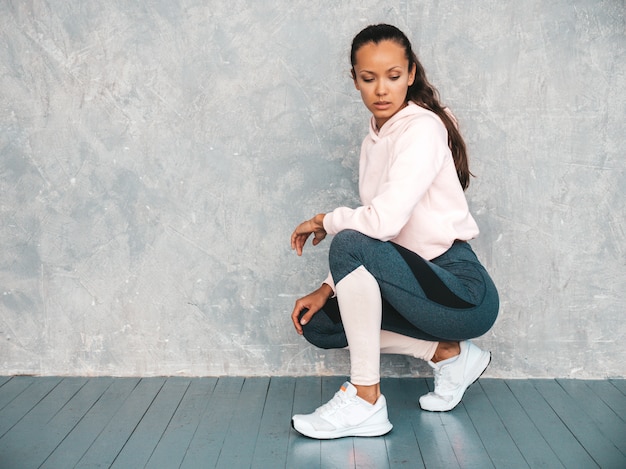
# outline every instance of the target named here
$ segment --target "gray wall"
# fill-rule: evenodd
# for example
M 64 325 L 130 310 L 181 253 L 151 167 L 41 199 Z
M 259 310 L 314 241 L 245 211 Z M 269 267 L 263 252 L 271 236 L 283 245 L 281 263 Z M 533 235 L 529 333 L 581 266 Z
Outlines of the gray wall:
M 350 81 L 347 57 L 352 36 L 368 23 L 392 22 L 408 32 L 431 78 L 460 120 L 471 154 L 475 178 L 467 195 L 483 233 L 473 244 L 498 283 L 503 303 L 496 327 L 477 342 L 495 353 L 490 377 L 626 377 L 624 345 L 626 180 L 624 172 L 625 98 L 624 1 L 350 1 L 154 0 L 140 1 L 0 1 L 0 374 L 135 375 L 259 375 L 346 374 L 349 366 L 345 351 L 317 351 L 294 333 L 289 318 L 294 299 L 316 288 L 325 275 L 328 242 L 298 258 L 289 248 L 290 231 L 300 220 L 342 204 L 354 205 L 358 148 L 369 117 Z M 424 364 L 401 357 L 383 357 L 385 376 L 424 372 Z

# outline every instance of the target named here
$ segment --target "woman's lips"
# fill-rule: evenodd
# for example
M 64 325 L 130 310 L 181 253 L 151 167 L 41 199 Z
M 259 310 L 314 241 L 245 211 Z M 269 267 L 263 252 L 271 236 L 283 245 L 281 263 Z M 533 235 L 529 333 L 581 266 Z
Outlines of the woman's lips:
M 374 107 L 379 110 L 384 110 L 390 107 L 392 103 L 384 101 L 374 102 Z

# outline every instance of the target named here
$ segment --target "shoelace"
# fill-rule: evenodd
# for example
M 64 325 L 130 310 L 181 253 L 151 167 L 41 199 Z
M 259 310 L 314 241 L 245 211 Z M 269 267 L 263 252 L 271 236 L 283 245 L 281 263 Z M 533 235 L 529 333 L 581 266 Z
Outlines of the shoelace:
M 319 407 L 316 412 L 320 414 L 325 414 L 330 413 L 338 409 L 347 405 L 352 399 L 347 394 L 347 392 L 339 390 L 335 393 L 334 397 L 325 404 Z

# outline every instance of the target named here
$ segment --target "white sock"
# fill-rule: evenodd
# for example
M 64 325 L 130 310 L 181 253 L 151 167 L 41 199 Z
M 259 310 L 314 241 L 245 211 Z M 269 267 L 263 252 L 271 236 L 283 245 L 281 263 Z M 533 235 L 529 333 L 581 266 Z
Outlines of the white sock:
M 364 385 L 370 385 L 377 384 L 380 380 L 380 347 L 382 311 L 382 301 L 379 287 L 377 281 L 364 267 L 360 266 L 337 283 L 335 288 L 342 321 L 350 350 L 351 372 L 351 380 L 353 384 Z

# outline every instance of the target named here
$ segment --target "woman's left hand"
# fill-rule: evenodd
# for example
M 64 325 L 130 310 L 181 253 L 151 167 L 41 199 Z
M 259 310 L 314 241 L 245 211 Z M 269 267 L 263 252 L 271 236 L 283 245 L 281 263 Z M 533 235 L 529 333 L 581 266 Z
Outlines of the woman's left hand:
M 304 297 L 297 300 L 294 307 L 291 317 L 295 328 L 298 334 L 303 335 L 303 330 L 302 326 L 308 323 L 311 319 L 325 304 L 328 299 L 333 296 L 334 293 L 332 289 L 328 284 L 324 283 L 315 291 Z
M 315 246 L 321 242 L 326 236 L 326 232 L 323 225 L 325 214 L 318 214 L 311 219 L 304 222 L 297 226 L 291 236 L 291 248 L 296 250 L 298 256 L 302 256 L 302 251 L 305 244 L 310 235 L 313 234 L 314 236 L 312 243 Z

